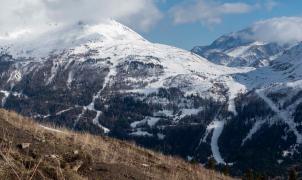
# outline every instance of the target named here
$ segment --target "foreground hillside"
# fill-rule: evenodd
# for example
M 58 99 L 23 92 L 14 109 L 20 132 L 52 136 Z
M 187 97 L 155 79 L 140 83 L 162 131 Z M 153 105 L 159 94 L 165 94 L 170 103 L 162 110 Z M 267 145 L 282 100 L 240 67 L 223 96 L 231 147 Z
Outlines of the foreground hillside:
M 36 123 L 13 112 L 6 111 L 0 109 L 0 179 L 70 179 L 74 180 L 81 179 L 162 179 L 203 179 L 207 180 L 214 179 L 226 180 L 230 178 L 224 176 L 202 168 L 197 165 L 188 164 L 181 160 L 166 156 L 150 151 L 143 149 L 131 144 L 109 138 L 93 136 L 88 134 L 79 134 L 64 130 L 51 129 Z

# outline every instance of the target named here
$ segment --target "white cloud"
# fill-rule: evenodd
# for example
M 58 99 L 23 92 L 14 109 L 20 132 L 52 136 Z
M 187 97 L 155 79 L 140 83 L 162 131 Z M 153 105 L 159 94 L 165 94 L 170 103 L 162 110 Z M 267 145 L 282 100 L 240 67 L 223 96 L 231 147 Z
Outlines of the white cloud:
M 302 41 L 302 17 L 281 17 L 279 18 L 275 18 L 267 20 L 260 21 L 255 23 L 251 28 L 253 34 L 250 38 L 260 41 L 271 42 L 282 43 L 280 44 L 292 43 Z
M 174 23 L 179 24 L 196 22 L 200 22 L 204 24 L 209 26 L 221 23 L 222 20 L 224 15 L 239 14 L 248 13 L 250 12 L 258 6 L 256 5 L 251 5 L 244 3 L 220 3 L 216 1 L 212 0 L 196 0 L 194 1 L 189 3 L 185 3 L 174 6 L 170 11 L 172 15 L 174 22 Z
M 32 29 L 39 28 L 46 24 L 65 24 L 74 23 L 81 21 L 92 24 L 100 22 L 104 19 L 111 18 L 118 20 L 138 29 L 143 30 L 147 30 L 154 25 L 157 21 L 161 19 L 162 15 L 156 5 L 156 0 L 1 0 L 0 13 L 0 36 L 9 36 L 11 32 L 15 33 L 25 29 Z
M 265 4 L 264 5 L 265 8 L 269 11 L 274 10 L 272 9 L 279 5 L 279 3 L 273 0 L 267 0 Z

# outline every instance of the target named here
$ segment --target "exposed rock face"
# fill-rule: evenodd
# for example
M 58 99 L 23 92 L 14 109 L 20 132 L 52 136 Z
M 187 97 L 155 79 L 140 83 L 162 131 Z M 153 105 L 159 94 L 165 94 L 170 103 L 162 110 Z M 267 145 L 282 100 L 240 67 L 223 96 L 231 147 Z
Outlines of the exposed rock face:
M 139 144 L 171 154 L 191 157 L 203 163 L 212 155 L 219 163 L 231 163 L 235 173 L 241 174 L 248 168 L 278 174 L 301 159 L 302 110 L 301 57 L 300 45 L 293 47 L 262 68 L 242 67 L 228 67 L 214 64 L 190 52 L 167 46 L 150 43 L 131 30 L 115 22 L 111 21 L 95 27 L 77 26 L 71 31 L 66 31 L 58 37 L 54 36 L 50 44 L 34 40 L 38 43 L 24 49 L 22 45 L 14 45 L 10 48 L 2 50 L 0 61 L 0 99 L 3 107 L 11 109 L 41 121 L 53 122 L 57 125 L 81 131 L 87 131 L 97 134 L 105 134 L 123 139 L 133 139 Z M 281 48 L 272 44 L 252 46 L 249 51 L 257 51 L 263 49 L 271 54 L 279 53 Z M 225 50 L 252 43 L 241 40 L 234 42 L 230 39 Z M 66 38 L 65 43 L 60 44 L 62 38 Z M 219 51 L 218 56 L 227 56 Z M 255 57 L 248 57 L 255 63 Z M 219 45 L 219 41 L 213 44 Z

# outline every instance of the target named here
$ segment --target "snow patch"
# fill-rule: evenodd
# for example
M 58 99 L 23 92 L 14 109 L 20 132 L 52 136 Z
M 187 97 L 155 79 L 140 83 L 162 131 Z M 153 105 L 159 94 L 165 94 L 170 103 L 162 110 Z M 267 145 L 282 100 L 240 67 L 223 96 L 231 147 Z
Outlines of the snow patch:
M 284 161 L 285 160 L 279 159 L 277 161 L 278 164 L 282 164 Z
M 238 95 L 239 93 L 243 93 L 247 91 L 247 87 L 244 85 L 234 80 L 233 77 L 227 76 L 229 77 L 225 77 L 224 80 L 225 85 L 228 87 L 228 111 L 233 113 L 236 117 L 237 115 L 237 113 L 235 103 L 235 99 Z
M 73 82 L 73 75 L 74 77 L 73 71 L 71 71 L 68 73 L 67 86 L 70 87 L 72 82 Z
M 153 113 L 153 116 L 160 117 L 173 117 L 173 111 L 171 110 L 164 110 L 160 111 Z
M 207 126 L 206 131 L 204 138 L 202 138 L 197 148 L 200 146 L 201 142 L 206 142 L 206 140 L 210 132 L 213 131 L 213 134 L 211 140 L 211 148 L 213 156 L 215 160 L 218 164 L 226 164 L 221 155 L 219 150 L 218 141 L 221 134 L 223 130 L 225 123 L 225 121 L 220 121 L 214 120 L 216 121 L 213 121 Z
M 97 125 L 97 126 L 103 130 L 105 134 L 109 133 L 110 131 L 110 130 L 99 123 L 99 118 L 102 112 L 101 111 L 97 111 L 97 114 L 93 120 L 93 124 Z
M 141 126 L 145 124 L 148 124 L 149 127 L 152 127 L 156 125 L 156 124 L 160 119 L 161 118 L 151 117 L 145 117 L 144 119 L 140 121 L 136 121 L 130 124 L 130 126 L 133 128 L 137 128 L 135 127 Z
M 8 97 L 11 95 L 17 97 L 21 98 L 20 97 L 22 96 L 26 98 L 27 98 L 27 96 L 21 93 L 17 92 L 13 92 L 2 90 L 0 90 L 0 94 L 1 92 L 4 96 L 1 101 L 1 106 L 4 107 Z
M 263 121 L 256 121 L 256 122 L 250 130 L 246 137 L 242 140 L 242 142 L 241 146 L 243 146 L 246 142 L 248 140 L 252 139 L 252 137 L 262 126 L 266 121 L 262 120 Z
M 7 80 L 8 84 L 10 82 L 17 82 L 21 81 L 22 77 L 22 75 L 20 71 L 16 70 L 14 70 L 10 75 L 9 79 Z
M 287 124 L 291 131 L 295 134 L 296 138 L 296 143 L 298 144 L 302 144 L 302 136 L 299 132 L 297 128 L 297 124 L 295 123 L 293 118 L 292 117 L 289 113 L 288 111 L 280 110 L 274 103 L 274 102 L 265 95 L 264 90 L 260 89 L 258 89 L 257 88 L 256 93 L 261 98 L 268 104 L 272 111 L 274 111 L 279 118 L 285 123 Z
M 218 144 L 218 140 L 223 130 L 225 122 L 223 121 L 214 121 L 212 126 L 214 130 L 213 133 L 211 141 L 211 148 L 213 155 L 214 158 L 218 164 L 225 164 L 225 162 L 222 157 L 220 153 Z
M 161 133 L 157 133 L 157 136 L 159 140 L 164 140 L 165 139 L 165 135 Z
M 0 90 L 0 93 L 4 94 L 4 97 L 2 98 L 1 105 L 3 108 L 5 105 L 6 101 L 10 94 L 10 92 L 2 90 Z
M 64 110 L 63 110 L 56 113 L 57 117 L 58 116 L 73 109 L 74 108 L 69 108 Z
M 63 133 L 65 132 L 55 129 L 51 128 L 41 125 L 39 126 L 46 130 L 58 133 Z
M 191 156 L 187 156 L 187 160 L 190 161 L 194 160 L 193 159 L 193 157 Z
M 144 136 L 153 137 L 153 134 L 151 134 L 145 131 L 142 131 L 140 128 L 138 129 L 134 132 L 130 133 L 130 135 L 135 136 Z

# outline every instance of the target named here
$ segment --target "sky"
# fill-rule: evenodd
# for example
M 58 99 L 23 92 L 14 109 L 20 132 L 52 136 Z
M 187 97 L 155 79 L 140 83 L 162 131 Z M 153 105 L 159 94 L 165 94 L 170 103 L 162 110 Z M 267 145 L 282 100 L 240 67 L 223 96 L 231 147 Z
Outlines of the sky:
M 220 22 L 209 24 L 206 19 L 200 18 L 191 22 L 181 23 L 175 23 L 173 20 L 173 15 L 170 11 L 171 7 L 178 6 L 186 7 L 188 3 L 196 7 L 198 1 L 194 0 L 166 0 L 158 4 L 162 12 L 169 13 L 157 24 L 156 28 L 153 28 L 149 31 L 142 34 L 149 40 L 187 49 L 191 49 L 197 45 L 208 45 L 220 36 L 225 34 L 243 29 L 259 21 L 273 18 L 287 16 L 285 17 L 298 16 L 302 16 L 302 0 L 277 0 L 273 1 L 259 0 L 220 0 L 215 1 L 211 0 L 203 1 L 198 2 L 212 2 L 216 5 L 209 6 L 207 7 L 210 12 L 213 11 L 213 14 L 220 18 Z M 220 6 L 227 3 L 241 3 L 246 4 L 252 8 L 236 13 L 224 13 L 217 15 L 218 11 L 214 8 L 220 5 Z M 201 11 L 202 7 L 198 7 L 193 13 L 196 14 Z M 234 9 L 233 12 L 237 12 Z
M 275 40 L 282 43 L 286 41 L 302 41 L 302 0 L 191 0 L 0 0 L 0 39 L 16 38 L 29 32 L 37 34 L 38 33 L 47 32 L 47 28 L 50 24 L 53 25 L 63 26 L 80 22 L 88 24 L 96 24 L 105 19 L 112 18 L 130 27 L 152 42 L 161 43 L 170 45 L 190 50 L 197 45 L 208 45 L 221 35 L 236 31 L 252 26 L 256 34 L 253 38 L 263 40 L 271 41 Z

